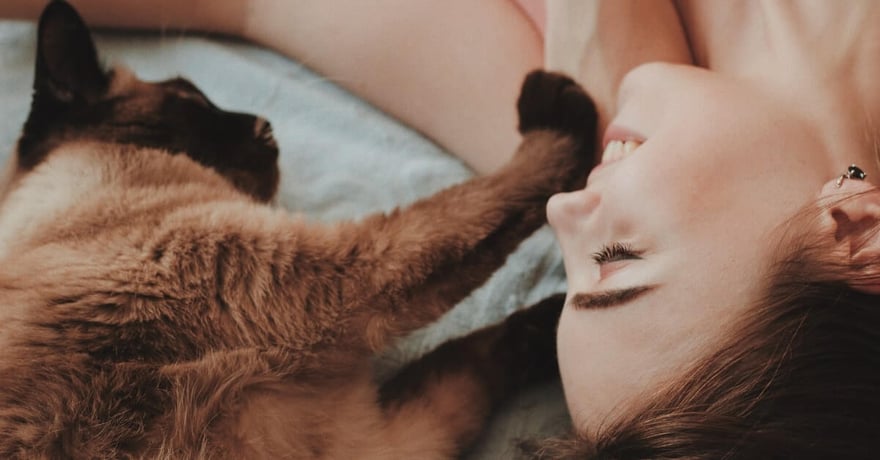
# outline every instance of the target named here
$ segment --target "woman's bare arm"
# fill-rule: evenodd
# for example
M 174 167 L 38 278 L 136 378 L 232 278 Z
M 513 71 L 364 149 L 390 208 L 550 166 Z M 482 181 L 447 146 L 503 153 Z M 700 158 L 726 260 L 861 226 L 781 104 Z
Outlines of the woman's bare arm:
M 478 172 L 485 173 L 496 169 L 510 158 L 519 142 L 516 126 L 515 102 L 524 76 L 530 70 L 541 67 L 543 60 L 541 39 L 521 10 L 510 0 L 341 0 L 325 1 L 303 0 L 253 0 L 249 21 L 244 30 L 245 37 L 272 47 L 296 58 L 422 132 L 461 158 Z
M 247 0 L 68 0 L 91 26 L 150 29 L 196 30 L 234 35 L 238 35 L 242 25 Z M 0 17 L 32 20 L 36 19 L 49 0 L 3 0 L 0 4 Z

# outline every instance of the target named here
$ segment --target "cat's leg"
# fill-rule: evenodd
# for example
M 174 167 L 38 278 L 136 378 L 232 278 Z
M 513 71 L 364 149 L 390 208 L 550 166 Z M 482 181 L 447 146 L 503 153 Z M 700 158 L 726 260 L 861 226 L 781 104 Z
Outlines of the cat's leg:
M 348 339 L 356 341 L 364 339 L 373 350 L 382 347 L 392 338 L 432 322 L 488 279 L 523 239 L 546 222 L 545 205 L 551 195 L 580 187 L 595 160 L 596 130 L 596 113 L 592 102 L 576 83 L 562 75 L 536 71 L 527 77 L 518 103 L 520 126 L 524 139 L 513 160 L 496 174 L 471 180 L 416 203 L 404 210 L 373 217 L 343 233 L 351 260 L 346 264 L 343 300 L 349 305 L 347 332 L 357 332 Z
M 175 328 L 209 334 L 225 347 L 281 348 L 294 354 L 300 370 L 338 375 L 399 335 L 432 322 L 485 281 L 525 237 L 546 222 L 545 205 L 551 195 L 580 187 L 593 160 L 596 113 L 590 100 L 572 80 L 559 75 L 536 72 L 527 79 L 519 102 L 520 126 L 525 138 L 514 159 L 498 173 L 473 179 L 419 201 L 405 209 L 372 217 L 358 223 L 323 225 L 307 222 L 277 211 L 254 207 L 249 203 L 235 203 L 198 208 L 181 221 L 173 220 L 144 245 L 152 263 L 160 264 L 168 282 L 136 286 L 140 295 L 186 300 L 197 287 L 201 300 L 173 310 Z M 154 310 L 134 309 L 113 319 L 136 318 L 139 325 Z M 176 274 L 187 274 L 182 284 Z
M 558 378 L 558 369 L 555 357 L 555 331 L 565 298 L 563 293 L 544 300 L 532 307 L 515 313 L 499 324 L 447 343 L 406 367 L 381 387 L 380 398 L 388 420 L 388 435 L 396 445 L 414 452 L 440 452 L 451 457 L 470 445 L 480 433 L 491 411 L 511 395 L 529 385 Z

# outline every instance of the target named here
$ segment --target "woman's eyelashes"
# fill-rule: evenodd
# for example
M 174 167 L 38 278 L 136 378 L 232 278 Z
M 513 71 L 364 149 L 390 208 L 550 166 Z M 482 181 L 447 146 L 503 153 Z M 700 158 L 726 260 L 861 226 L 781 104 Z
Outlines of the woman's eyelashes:
M 616 242 L 611 244 L 603 246 L 600 250 L 592 254 L 593 260 L 599 265 L 605 264 L 618 261 L 627 260 L 641 259 L 641 251 L 636 251 L 630 245 L 623 243 Z

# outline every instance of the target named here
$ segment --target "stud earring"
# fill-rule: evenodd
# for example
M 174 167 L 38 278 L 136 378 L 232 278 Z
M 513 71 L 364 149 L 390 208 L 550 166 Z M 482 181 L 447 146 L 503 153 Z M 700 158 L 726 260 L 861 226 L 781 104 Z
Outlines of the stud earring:
M 842 174 L 836 181 L 836 187 L 840 189 L 845 179 L 864 180 L 868 175 L 860 168 L 854 164 L 851 164 L 847 169 L 846 173 Z

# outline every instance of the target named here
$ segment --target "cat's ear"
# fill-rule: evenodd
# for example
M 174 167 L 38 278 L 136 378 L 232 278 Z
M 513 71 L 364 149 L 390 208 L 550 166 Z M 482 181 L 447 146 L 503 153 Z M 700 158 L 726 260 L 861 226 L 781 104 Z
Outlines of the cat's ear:
M 34 84 L 35 98 L 50 98 L 59 102 L 68 103 L 78 100 L 91 100 L 101 95 L 107 88 L 109 80 L 107 74 L 100 65 L 95 47 L 88 28 L 74 8 L 64 1 L 54 0 L 46 7 L 39 21 L 36 66 Z

